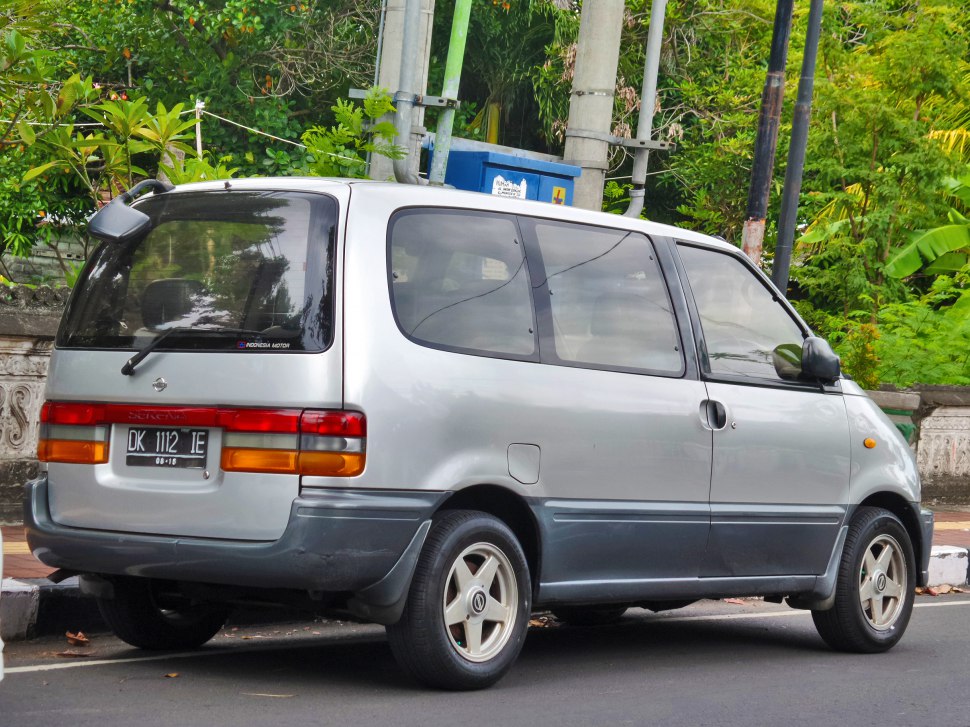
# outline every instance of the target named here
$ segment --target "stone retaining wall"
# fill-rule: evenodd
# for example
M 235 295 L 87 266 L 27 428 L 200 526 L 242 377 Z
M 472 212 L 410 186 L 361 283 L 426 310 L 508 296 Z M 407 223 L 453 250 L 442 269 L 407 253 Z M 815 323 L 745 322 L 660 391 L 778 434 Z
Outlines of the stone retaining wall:
M 40 287 L 33 289 L 22 287 L 12 288 L 0 287 L 0 523 L 15 523 L 21 520 L 23 483 L 35 475 L 37 470 L 36 452 L 39 416 L 49 359 L 58 322 L 69 292 L 67 288 Z

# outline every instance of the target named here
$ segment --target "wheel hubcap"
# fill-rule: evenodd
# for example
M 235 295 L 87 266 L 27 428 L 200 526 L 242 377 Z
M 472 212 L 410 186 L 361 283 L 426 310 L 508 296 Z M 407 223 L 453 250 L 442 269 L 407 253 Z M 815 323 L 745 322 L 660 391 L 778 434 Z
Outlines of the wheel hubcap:
M 902 612 L 906 597 L 906 588 L 908 580 L 906 563 L 901 546 L 893 537 L 884 534 L 875 538 L 866 550 L 860 571 L 859 584 L 859 596 L 864 615 L 871 626 L 878 630 L 888 630 L 892 628 Z
M 451 644 L 462 657 L 474 662 L 485 662 L 498 654 L 510 638 L 517 614 L 518 591 L 512 566 L 505 554 L 493 544 L 482 542 L 469 546 L 455 560 L 446 579 L 442 603 L 445 626 Z

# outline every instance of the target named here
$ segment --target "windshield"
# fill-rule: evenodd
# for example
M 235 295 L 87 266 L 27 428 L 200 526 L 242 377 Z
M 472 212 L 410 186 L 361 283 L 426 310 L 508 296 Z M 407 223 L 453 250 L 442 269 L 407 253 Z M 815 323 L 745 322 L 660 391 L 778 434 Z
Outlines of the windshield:
M 334 199 L 313 193 L 222 191 L 156 195 L 137 206 L 153 220 L 151 232 L 130 244 L 102 244 L 85 267 L 57 336 L 58 348 L 143 349 L 159 337 L 158 350 L 321 351 L 332 341 L 332 276 L 337 208 Z

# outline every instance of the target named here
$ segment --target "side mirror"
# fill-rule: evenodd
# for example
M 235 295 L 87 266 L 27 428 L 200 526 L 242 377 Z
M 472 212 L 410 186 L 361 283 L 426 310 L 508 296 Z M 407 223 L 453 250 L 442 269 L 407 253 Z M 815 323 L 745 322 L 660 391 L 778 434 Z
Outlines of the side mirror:
M 835 354 L 826 340 L 816 337 L 808 337 L 803 341 L 801 361 L 802 377 L 822 381 L 835 381 L 841 376 L 840 358 Z
M 135 238 L 148 231 L 151 226 L 151 220 L 147 215 L 128 206 L 133 199 L 144 190 L 150 188 L 156 193 L 170 192 L 174 188 L 171 184 L 155 179 L 148 179 L 137 184 L 130 190 L 121 194 L 100 210 L 89 220 L 88 230 L 91 235 L 103 241 L 114 243 L 122 243 Z

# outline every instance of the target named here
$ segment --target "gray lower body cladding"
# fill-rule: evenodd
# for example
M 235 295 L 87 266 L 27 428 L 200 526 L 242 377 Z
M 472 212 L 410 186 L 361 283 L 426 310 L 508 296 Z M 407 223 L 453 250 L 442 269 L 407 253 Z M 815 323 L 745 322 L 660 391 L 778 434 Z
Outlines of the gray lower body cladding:
M 281 588 L 323 592 L 357 592 L 381 582 L 412 549 L 420 550 L 424 525 L 447 493 L 431 492 L 334 489 L 305 493 L 293 501 L 288 525 L 280 539 L 268 542 L 233 541 L 104 531 L 67 527 L 54 522 L 49 511 L 46 476 L 27 483 L 25 518 L 29 546 L 36 557 L 49 566 L 81 572 L 136 576 L 266 588 Z

